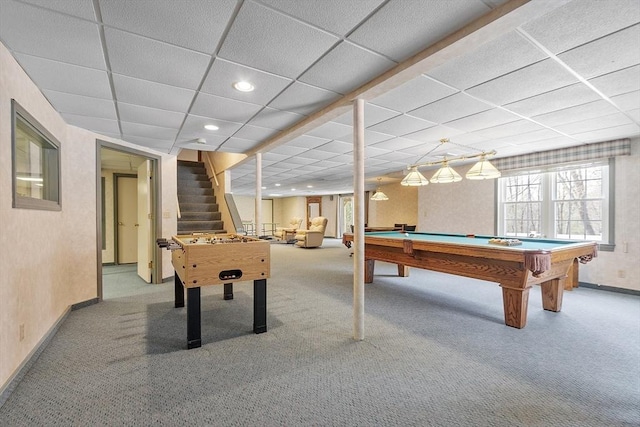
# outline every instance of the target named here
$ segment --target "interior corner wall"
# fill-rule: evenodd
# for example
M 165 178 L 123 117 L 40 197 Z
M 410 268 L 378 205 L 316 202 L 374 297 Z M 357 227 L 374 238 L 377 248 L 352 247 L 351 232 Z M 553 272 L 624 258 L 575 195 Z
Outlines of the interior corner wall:
M 337 237 L 337 230 L 338 220 L 337 216 L 338 204 L 338 196 L 322 196 L 322 216 L 326 217 L 328 221 L 325 230 L 325 237 Z
M 0 151 L 0 262 L 0 390 L 4 390 L 20 367 L 72 305 L 97 298 L 98 262 L 97 231 L 98 227 L 97 204 L 97 185 L 98 175 L 96 154 L 98 139 L 151 154 L 159 160 L 161 189 L 160 198 L 162 216 L 160 232 L 165 236 L 173 236 L 177 230 L 177 163 L 175 157 L 109 138 L 66 124 L 4 46 L 0 44 Z M 54 211 L 12 208 L 12 164 L 11 99 L 16 100 L 26 111 L 60 142 L 61 211 Z M 173 275 L 170 251 L 163 250 L 161 255 L 163 279 Z
M 410 225 L 418 225 L 418 187 L 401 186 L 400 182 L 379 187 L 381 191 L 387 195 L 390 200 L 382 201 L 374 201 L 368 200 L 369 207 L 368 226 L 376 227 L 387 227 L 402 223 Z M 416 231 L 422 231 L 418 226 Z
M 4 46 L 0 45 L 0 141 L 0 267 L 0 383 L 3 388 L 21 365 L 71 305 L 97 297 L 97 279 L 96 150 L 95 135 L 90 132 L 67 125 L 17 63 Z M 11 99 L 16 100 L 26 111 L 60 142 L 61 211 L 48 211 L 29 209 L 12 208 L 12 164 Z

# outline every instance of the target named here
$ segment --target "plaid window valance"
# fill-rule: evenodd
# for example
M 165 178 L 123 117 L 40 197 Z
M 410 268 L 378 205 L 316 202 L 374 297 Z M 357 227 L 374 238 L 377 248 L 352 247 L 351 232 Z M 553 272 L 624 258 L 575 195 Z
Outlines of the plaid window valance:
M 521 169 L 525 169 L 583 161 L 602 159 L 625 155 L 629 155 L 631 151 L 630 144 L 630 139 L 615 140 L 545 151 L 510 157 L 491 159 L 491 163 L 500 171 L 505 171 Z

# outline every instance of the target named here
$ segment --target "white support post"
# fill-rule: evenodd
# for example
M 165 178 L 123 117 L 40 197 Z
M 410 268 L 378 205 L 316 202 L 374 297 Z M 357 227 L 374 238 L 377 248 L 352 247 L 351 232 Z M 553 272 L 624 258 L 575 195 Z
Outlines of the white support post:
M 353 114 L 353 129 L 354 141 L 353 145 L 354 161 L 354 168 L 353 173 L 354 181 L 353 185 L 354 189 L 354 235 L 353 244 L 354 252 L 353 256 L 354 264 L 353 293 L 353 322 L 354 340 L 360 341 L 364 339 L 364 277 L 365 273 L 364 266 L 364 213 L 366 201 L 364 195 L 364 99 L 356 99 L 354 103 Z
M 256 192 L 255 203 L 255 231 L 257 236 L 260 236 L 260 232 L 262 223 L 262 160 L 261 153 L 259 152 L 255 154 L 256 158 Z

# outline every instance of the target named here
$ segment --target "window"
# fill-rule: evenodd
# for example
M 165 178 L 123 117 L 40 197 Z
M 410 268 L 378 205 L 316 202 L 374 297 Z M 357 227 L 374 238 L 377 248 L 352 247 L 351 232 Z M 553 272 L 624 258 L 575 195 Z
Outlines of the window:
M 50 134 L 14 100 L 12 100 L 12 110 L 13 126 L 12 130 L 13 178 L 13 208 L 20 208 L 50 210 L 60 210 L 60 143 Z
M 612 204 L 609 197 L 610 172 L 613 168 L 606 162 L 601 162 L 556 168 L 550 171 L 532 171 L 500 178 L 498 182 L 499 191 L 498 202 L 498 233 L 505 236 L 524 237 L 545 237 L 557 239 L 597 241 L 606 244 L 612 236 Z

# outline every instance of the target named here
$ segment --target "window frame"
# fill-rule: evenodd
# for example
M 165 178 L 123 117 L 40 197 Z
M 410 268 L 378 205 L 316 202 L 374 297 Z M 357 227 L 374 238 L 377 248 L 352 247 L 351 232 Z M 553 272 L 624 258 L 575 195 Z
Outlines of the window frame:
M 29 209 L 55 211 L 62 211 L 61 170 L 61 143 L 49 132 L 14 99 L 12 99 L 11 104 L 12 109 L 11 113 L 12 149 L 12 207 L 19 209 Z M 55 180 L 54 191 L 56 195 L 55 200 L 47 199 L 41 199 L 19 195 L 17 192 L 17 152 L 16 145 L 18 126 L 19 124 L 27 127 L 30 131 L 35 133 L 47 142 L 55 152 L 55 158 L 52 162 L 55 170 L 48 170 L 46 179 Z
M 518 175 L 541 174 L 542 178 L 541 214 L 542 230 L 538 230 L 542 237 L 556 240 L 579 241 L 583 240 L 556 237 L 556 228 L 555 207 L 556 203 L 554 186 L 556 182 L 555 173 L 568 169 L 601 165 L 607 168 L 602 177 L 603 195 L 603 205 L 602 220 L 607 223 L 603 228 L 603 239 L 597 242 L 601 251 L 614 251 L 615 245 L 615 158 L 600 160 L 575 162 L 555 165 L 544 168 L 539 167 L 503 173 L 502 177 L 496 181 L 496 229 L 498 235 L 505 235 L 506 226 L 505 211 L 505 191 L 506 187 L 504 178 Z

